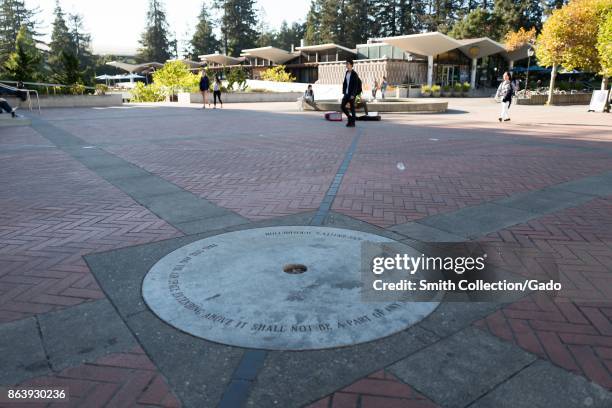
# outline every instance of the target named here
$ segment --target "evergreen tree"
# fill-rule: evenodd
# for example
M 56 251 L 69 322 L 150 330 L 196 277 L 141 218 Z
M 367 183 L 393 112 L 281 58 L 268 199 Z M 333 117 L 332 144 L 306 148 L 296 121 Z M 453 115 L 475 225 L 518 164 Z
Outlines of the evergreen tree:
M 75 13 L 68 16 L 68 26 L 72 47 L 72 52 L 78 62 L 81 72 L 81 79 L 84 83 L 89 84 L 93 82 L 94 78 L 94 58 L 91 51 L 91 35 L 85 31 L 83 19 L 82 15 Z
M 345 43 L 340 43 L 353 48 L 357 44 L 365 43 L 372 33 L 371 30 L 372 24 L 369 16 L 370 8 L 370 0 L 347 0 L 345 6 L 345 12 L 348 17 L 345 21 L 344 28 L 346 34 L 344 40 Z
M 242 50 L 252 48 L 256 46 L 257 34 L 255 27 L 257 27 L 257 18 L 254 6 L 256 0 L 216 0 L 216 6 L 221 12 L 221 21 L 222 41 L 225 52 L 230 55 L 234 56 L 238 56 Z
M 339 14 L 341 14 L 343 10 L 342 9 L 343 1 L 339 0 L 320 0 L 319 29 L 321 43 L 334 43 L 339 42 L 340 21 Z
M 28 31 L 32 36 L 36 35 L 36 24 L 34 20 L 37 10 L 33 10 L 26 8 L 24 0 L 0 0 L 0 62 L 4 62 L 8 56 L 15 50 L 17 36 L 22 26 L 25 26 Z
M 189 55 L 191 59 L 196 60 L 199 55 L 204 55 L 214 53 L 215 51 L 219 51 L 220 43 L 212 31 L 214 27 L 210 17 L 210 7 L 207 1 L 204 1 L 202 5 L 200 13 L 198 17 L 198 24 L 189 44 L 190 46 L 190 50 Z
M 147 62 L 154 61 L 163 63 L 171 58 L 171 45 L 167 34 L 168 30 L 168 24 L 166 18 L 166 14 L 161 0 L 150 0 L 146 20 L 146 26 L 140 41 L 141 47 L 138 54 L 139 59 Z
M 306 18 L 304 39 L 307 45 L 314 45 L 320 43 L 321 34 L 320 33 L 320 26 L 321 0 L 312 0 L 311 2 L 309 11 Z
M 397 25 L 399 34 L 404 35 L 418 33 L 421 29 L 425 13 L 425 2 L 418 0 L 399 0 L 398 4 Z
M 398 17 L 398 7 L 397 0 L 374 0 L 372 3 L 372 14 L 374 21 L 373 27 L 377 36 L 381 37 L 394 36 L 398 35 L 398 27 L 397 23 Z
M 295 22 L 291 26 L 284 20 L 276 36 L 275 41 L 277 47 L 287 50 L 290 50 L 292 45 L 298 47 L 302 38 L 304 38 L 305 25 Z
M 486 36 L 496 40 L 501 40 L 505 34 L 503 26 L 500 21 L 499 15 L 483 9 L 481 8 L 477 8 L 468 14 L 461 20 L 457 21 L 453 26 L 449 33 L 450 36 L 457 39 L 476 38 Z
M 34 81 L 38 79 L 40 74 L 40 69 L 42 58 L 40 51 L 36 47 L 35 41 L 26 25 L 22 25 L 21 29 L 18 32 L 15 41 L 15 50 L 9 55 L 7 60 L 3 66 L 12 79 L 19 81 Z
M 51 41 L 49 45 L 50 49 L 49 53 L 48 62 L 49 66 L 53 72 L 57 72 L 61 70 L 62 65 L 62 57 L 64 52 L 71 51 L 73 50 L 73 42 L 66 22 L 65 15 L 58 1 L 56 1 L 56 6 L 54 12 L 55 18 L 52 24 L 52 28 Z

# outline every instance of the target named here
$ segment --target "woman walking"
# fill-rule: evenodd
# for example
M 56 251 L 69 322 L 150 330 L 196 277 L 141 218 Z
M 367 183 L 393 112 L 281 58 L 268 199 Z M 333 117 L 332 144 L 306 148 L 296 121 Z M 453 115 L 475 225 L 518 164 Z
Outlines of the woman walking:
M 210 108 L 210 104 L 208 100 L 208 93 L 210 88 L 210 84 L 208 76 L 206 74 L 205 70 L 201 70 L 201 76 L 199 86 L 199 88 L 203 98 L 203 109 L 207 108 L 206 107 L 206 103 Z
M 216 75 L 215 80 L 213 86 L 213 91 L 214 107 L 216 110 L 217 98 L 218 98 L 222 109 L 223 103 L 221 99 L 221 81 L 218 75 L 217 77 Z
M 500 101 L 501 105 L 501 113 L 499 119 L 498 117 L 499 122 L 506 121 L 510 121 L 509 110 L 514 92 L 514 87 L 512 83 L 510 73 L 506 71 L 503 75 L 503 82 L 499 86 L 496 95 L 496 99 Z
M 377 92 L 379 88 L 379 84 L 377 80 L 375 80 L 372 89 L 372 99 L 375 100 L 376 98 Z
M 383 76 L 383 78 L 381 84 L 381 91 L 382 99 L 385 99 L 385 96 L 388 85 L 388 82 L 386 76 Z

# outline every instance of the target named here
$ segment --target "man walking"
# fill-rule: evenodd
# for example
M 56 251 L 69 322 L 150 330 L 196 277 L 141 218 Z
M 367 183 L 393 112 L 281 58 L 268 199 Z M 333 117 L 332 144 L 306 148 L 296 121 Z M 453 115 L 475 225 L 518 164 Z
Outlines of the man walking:
M 2 113 L 2 111 L 7 111 L 5 112 L 10 113 L 13 118 L 17 117 L 15 111 L 18 109 L 16 108 L 12 108 L 5 98 L 0 98 L 0 113 Z
M 210 87 L 210 82 L 208 77 L 206 74 L 205 70 L 201 70 L 201 76 L 199 86 L 199 88 L 203 98 L 203 109 L 207 108 L 206 107 L 207 102 L 210 108 L 210 104 L 208 100 L 208 94 Z
M 356 116 L 355 109 L 355 99 L 362 92 L 361 81 L 357 74 L 353 69 L 353 60 L 349 59 L 346 62 L 346 71 L 342 90 L 343 94 L 342 105 L 342 110 L 348 119 L 347 127 L 355 127 Z M 346 108 L 348 104 L 349 108 Z M 348 112 L 350 107 L 350 113 Z

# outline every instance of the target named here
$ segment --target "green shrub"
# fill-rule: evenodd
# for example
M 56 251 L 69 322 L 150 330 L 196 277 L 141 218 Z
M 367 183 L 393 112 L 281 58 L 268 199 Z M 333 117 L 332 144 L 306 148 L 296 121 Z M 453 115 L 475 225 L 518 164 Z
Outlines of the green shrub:
M 157 102 L 164 101 L 166 95 L 163 89 L 159 85 L 155 83 L 146 86 L 143 82 L 138 82 L 131 92 L 131 101 L 136 102 Z
M 463 87 L 461 83 L 455 83 L 453 88 L 454 90 L 454 92 L 461 93 L 463 91 Z
M 439 93 L 441 91 L 441 87 L 438 85 L 433 85 L 431 88 L 431 92 L 434 93 Z
M 164 67 L 158 70 L 153 73 L 153 81 L 164 91 L 166 95 L 170 96 L 175 95 L 179 92 L 192 92 L 194 88 L 198 90 L 199 76 L 190 72 L 187 65 L 181 61 L 170 61 L 165 64 Z
M 108 86 L 104 84 L 97 84 L 95 87 L 95 94 L 98 95 L 105 95 L 108 91 Z
M 462 84 L 462 88 L 463 92 L 469 92 L 471 87 L 470 83 L 469 82 L 465 82 Z
M 262 72 L 261 76 L 263 80 L 278 82 L 292 82 L 296 80 L 296 78 L 285 70 L 285 65 L 280 65 L 278 66 L 269 68 Z
M 227 77 L 227 89 L 231 91 L 232 90 L 242 90 L 246 89 L 246 85 L 247 75 L 246 71 L 241 67 L 232 67 L 227 74 L 226 79 Z
M 433 88 L 428 85 L 422 85 L 421 88 L 421 93 L 430 93 L 432 89 Z
M 445 93 L 447 93 L 451 92 L 451 86 L 449 85 L 444 85 L 446 86 L 442 86 L 444 87 L 442 88 Z
M 70 86 L 70 93 L 73 95 L 82 95 L 85 93 L 86 89 L 85 85 L 81 84 L 75 84 Z

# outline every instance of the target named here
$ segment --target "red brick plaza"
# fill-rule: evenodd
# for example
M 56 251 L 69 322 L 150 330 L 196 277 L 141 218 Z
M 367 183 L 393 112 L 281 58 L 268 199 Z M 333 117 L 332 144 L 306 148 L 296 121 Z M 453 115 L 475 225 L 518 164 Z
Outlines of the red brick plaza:
M 0 399 L 0 406 L 149 407 L 390 407 L 610 407 L 612 386 L 612 116 L 586 112 L 585 106 L 551 107 L 512 106 L 510 122 L 498 123 L 498 106 L 488 99 L 451 99 L 447 114 L 385 115 L 382 122 L 357 122 L 357 130 L 322 120 L 321 113 L 295 111 L 295 104 L 228 105 L 222 110 L 164 106 L 125 106 L 120 108 L 45 110 L 39 118 L 32 113 L 32 125 L 0 128 L 0 388 L 66 388 L 71 396 L 68 402 L 12 404 Z M 386 340 L 384 347 L 375 342 L 325 351 L 269 352 L 240 375 L 248 350 L 200 340 L 195 349 L 190 337 L 162 323 L 131 295 L 135 308 L 119 301 L 122 291 L 140 284 L 127 268 L 114 268 L 114 260 L 152 265 L 159 253 L 192 241 L 195 234 L 212 235 L 228 230 L 270 225 L 306 225 L 316 216 L 351 148 L 353 154 L 322 225 L 392 234 L 400 240 L 476 240 L 501 249 L 504 265 L 518 265 L 522 275 L 538 278 L 546 275 L 545 262 L 553 262 L 564 288 L 556 297 L 535 293 L 508 304 L 445 303 L 417 325 Z M 94 272 L 106 268 L 122 279 L 111 279 Z

